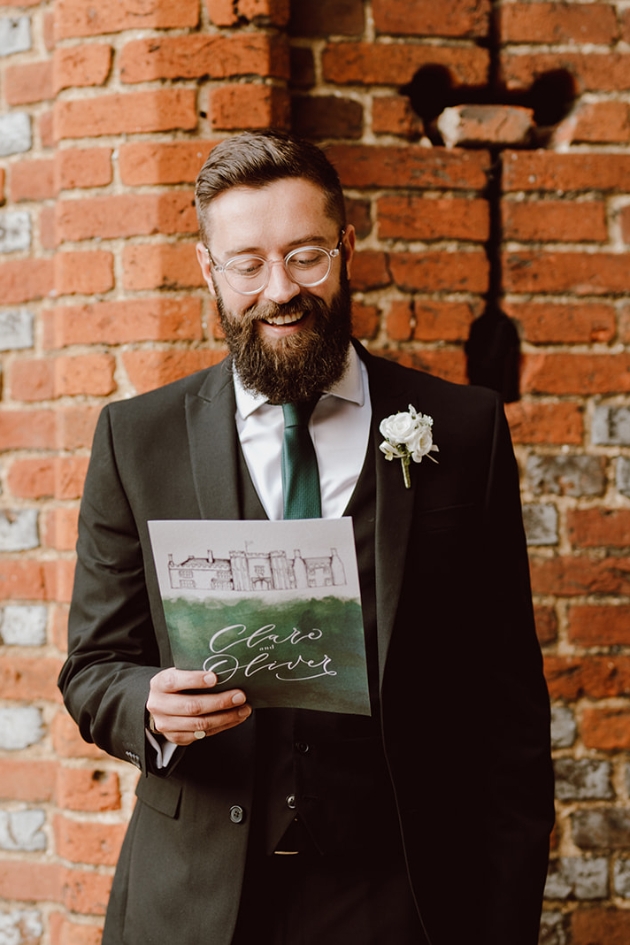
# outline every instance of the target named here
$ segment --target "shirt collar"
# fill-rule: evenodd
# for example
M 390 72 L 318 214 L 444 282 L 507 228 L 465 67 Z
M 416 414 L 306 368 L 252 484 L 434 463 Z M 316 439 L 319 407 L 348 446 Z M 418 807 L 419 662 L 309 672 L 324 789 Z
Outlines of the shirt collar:
M 323 392 L 322 397 L 334 396 L 362 407 L 365 401 L 364 381 L 360 360 L 353 346 L 349 345 L 347 368 L 341 379 L 331 386 L 329 390 Z M 242 385 L 238 374 L 235 370 L 233 374 L 237 411 L 242 419 L 246 419 L 263 405 L 268 403 L 268 399 L 259 393 L 247 390 Z

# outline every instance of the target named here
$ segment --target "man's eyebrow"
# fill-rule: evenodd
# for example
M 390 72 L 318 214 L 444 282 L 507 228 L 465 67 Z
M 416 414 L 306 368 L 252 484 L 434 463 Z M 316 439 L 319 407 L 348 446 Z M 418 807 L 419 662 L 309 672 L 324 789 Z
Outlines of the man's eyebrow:
M 311 234 L 291 241 L 285 244 L 288 253 L 293 249 L 301 246 L 314 245 L 328 246 L 334 238 L 324 236 L 320 234 Z M 242 248 L 229 250 L 225 251 L 225 258 L 231 258 L 235 256 L 248 255 L 255 255 L 265 257 L 264 251 L 259 246 L 248 246 Z

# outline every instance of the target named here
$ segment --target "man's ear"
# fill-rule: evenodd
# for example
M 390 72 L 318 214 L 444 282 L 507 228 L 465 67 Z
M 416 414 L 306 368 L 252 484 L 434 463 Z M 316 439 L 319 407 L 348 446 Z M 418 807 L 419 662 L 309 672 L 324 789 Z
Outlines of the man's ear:
M 211 266 L 209 253 L 204 244 L 201 241 L 196 244 L 196 252 L 197 258 L 204 280 L 206 283 L 211 294 L 215 297 L 215 291 L 211 273 Z
M 351 274 L 351 265 L 354 254 L 356 242 L 356 234 L 354 226 L 352 224 L 348 224 L 345 229 L 343 240 L 343 244 L 347 276 L 350 278 Z

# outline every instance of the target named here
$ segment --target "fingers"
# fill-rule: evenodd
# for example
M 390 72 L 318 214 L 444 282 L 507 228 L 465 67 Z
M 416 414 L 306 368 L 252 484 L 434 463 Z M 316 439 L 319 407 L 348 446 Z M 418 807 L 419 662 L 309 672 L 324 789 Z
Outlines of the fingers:
M 212 673 L 205 673 L 201 671 L 183 671 L 172 668 L 156 674 L 151 681 L 150 693 L 147 703 L 147 709 L 152 717 L 155 730 L 169 740 L 179 745 L 190 745 L 195 739 L 219 733 L 240 724 L 248 718 L 252 710 L 247 703 L 244 691 L 234 689 L 219 693 L 211 691 L 216 684 L 216 676 Z

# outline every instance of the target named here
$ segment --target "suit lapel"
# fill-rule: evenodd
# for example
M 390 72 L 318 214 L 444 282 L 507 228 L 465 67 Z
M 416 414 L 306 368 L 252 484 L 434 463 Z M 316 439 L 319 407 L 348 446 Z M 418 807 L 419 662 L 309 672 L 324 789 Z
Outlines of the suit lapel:
M 229 359 L 209 371 L 198 393 L 186 395 L 186 419 L 194 482 L 201 518 L 212 520 L 232 520 L 242 518 L 238 491 L 237 436 L 235 421 L 236 405 L 231 370 L 231 360 Z
M 384 438 L 379 430 L 380 423 L 388 415 L 407 410 L 409 403 L 421 410 L 421 404 L 414 403 L 418 396 L 397 380 L 393 382 L 388 363 L 368 355 L 363 348 L 358 353 L 367 363 L 372 411 L 372 436 L 374 440 L 376 463 L 376 601 L 379 665 L 379 682 L 382 686 L 385 664 L 402 586 L 416 491 L 421 477 L 421 466 L 411 464 L 411 488 L 405 488 L 400 460 L 387 461 L 379 447 Z

